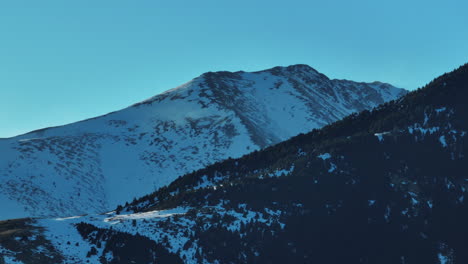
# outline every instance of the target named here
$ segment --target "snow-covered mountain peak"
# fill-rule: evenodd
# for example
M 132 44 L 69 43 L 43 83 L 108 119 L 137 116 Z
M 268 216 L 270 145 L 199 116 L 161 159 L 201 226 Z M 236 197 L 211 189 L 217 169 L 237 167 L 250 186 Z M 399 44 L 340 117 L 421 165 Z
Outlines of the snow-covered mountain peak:
M 354 112 L 372 108 L 384 102 L 395 99 L 406 92 L 402 89 L 378 84 L 358 83 L 350 81 L 331 80 L 307 65 L 294 65 L 255 72 L 208 72 L 178 87 L 121 110 L 98 117 L 63 126 L 38 130 L 30 133 L 0 141 L 0 200 L 7 210 L 2 210 L 0 218 L 12 218 L 28 216 L 59 216 L 106 211 L 121 203 L 150 192 L 172 182 L 176 177 L 230 157 L 237 157 L 326 125 Z
M 293 64 L 295 65 L 283 66 L 278 66 L 268 69 L 257 72 L 268 72 L 276 74 L 284 73 L 283 74 L 287 73 L 291 74 L 298 73 L 313 73 L 322 75 L 326 77 L 326 76 L 318 72 L 317 70 L 310 66 L 306 64 Z

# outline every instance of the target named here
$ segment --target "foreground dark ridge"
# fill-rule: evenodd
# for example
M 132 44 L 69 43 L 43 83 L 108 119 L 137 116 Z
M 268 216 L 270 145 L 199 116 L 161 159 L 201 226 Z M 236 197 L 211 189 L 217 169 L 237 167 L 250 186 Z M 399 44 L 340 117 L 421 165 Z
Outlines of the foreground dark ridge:
M 350 144 L 350 139 L 371 136 L 378 139 L 396 133 L 401 134 L 405 129 L 411 131 L 418 130 L 423 133 L 427 132 L 435 134 L 422 127 L 418 128 L 408 129 L 409 126 L 423 120 L 421 126 L 427 126 L 429 117 L 428 108 L 438 113 L 446 112 L 448 106 L 453 106 L 454 110 L 459 109 L 457 116 L 461 118 L 461 120 L 439 117 L 437 121 L 452 121 L 456 124 L 449 123 L 449 127 L 456 126 L 466 127 L 467 123 L 463 123 L 466 108 L 465 97 L 468 87 L 468 81 L 466 81 L 466 74 L 468 66 L 464 65 L 451 73 L 447 73 L 435 79 L 423 88 L 416 90 L 397 100 L 386 103 L 370 111 L 364 111 L 358 114 L 353 114 L 339 121 L 320 129 L 314 129 L 311 133 L 301 134 L 286 141 L 260 151 L 255 151 L 239 159 L 232 159 L 214 164 L 198 171 L 181 177 L 168 186 L 156 192 L 132 202 L 129 206 L 137 205 L 152 199 L 160 201 L 150 205 L 161 206 L 163 204 L 159 198 L 164 192 L 178 192 L 182 190 L 188 190 L 200 183 L 202 176 L 209 176 L 210 172 L 230 171 L 225 168 L 233 168 L 237 171 L 255 171 L 264 168 L 264 164 L 255 161 L 261 160 L 267 163 L 277 163 L 291 156 L 295 157 L 297 153 L 291 150 L 301 150 L 305 147 L 312 148 L 315 154 L 340 144 Z M 142 207 L 134 210 L 141 210 L 147 207 Z M 173 197 L 172 194 L 166 197 Z

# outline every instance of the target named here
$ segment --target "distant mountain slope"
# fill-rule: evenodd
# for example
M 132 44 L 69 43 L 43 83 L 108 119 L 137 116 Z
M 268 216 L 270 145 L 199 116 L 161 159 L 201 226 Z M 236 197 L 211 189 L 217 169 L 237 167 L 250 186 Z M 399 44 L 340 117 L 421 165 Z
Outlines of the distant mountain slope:
M 17 220 L 6 224 L 0 222 L 0 231 L 10 225 L 9 230 L 26 230 L 37 234 L 37 240 L 22 241 L 20 235 L 9 233 L 0 244 L 8 258 L 21 260 L 34 256 L 47 258 L 48 263 L 63 261 L 114 263 L 136 262 L 173 263 L 426 263 L 468 263 L 468 204 L 465 198 L 468 182 L 467 140 L 468 122 L 468 64 L 436 79 L 424 88 L 409 94 L 397 101 L 385 104 L 374 110 L 352 115 L 336 123 L 242 157 L 217 163 L 179 178 L 166 187 L 106 214 L 59 219 Z M 38 244 L 42 250 L 37 254 Z
M 103 116 L 59 127 L 44 129 L 8 139 L 0 139 L 0 201 L 5 209 L 0 212 L 0 219 L 30 216 L 58 216 L 107 211 L 118 204 L 150 192 L 168 184 L 178 176 L 230 157 L 237 157 L 279 142 L 303 132 L 326 125 L 354 112 L 369 109 L 404 94 L 405 90 L 381 83 L 359 83 L 343 80 L 331 80 L 305 64 L 286 67 L 278 67 L 254 73 L 240 72 L 209 72 L 179 87 L 122 110 Z

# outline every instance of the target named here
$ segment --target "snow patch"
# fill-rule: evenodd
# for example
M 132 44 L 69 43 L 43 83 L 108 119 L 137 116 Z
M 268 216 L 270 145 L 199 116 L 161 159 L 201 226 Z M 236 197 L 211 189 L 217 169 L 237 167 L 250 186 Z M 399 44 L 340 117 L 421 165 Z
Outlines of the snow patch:
M 279 169 L 272 173 L 268 174 L 269 177 L 277 177 L 290 175 L 293 172 L 294 168 L 294 164 L 288 169 Z
M 326 160 L 331 158 L 331 155 L 329 153 L 325 153 L 317 156 L 319 157 L 317 158 L 321 158 L 322 160 Z
M 442 253 L 438 253 L 438 257 L 440 264 L 448 264 L 449 262 L 449 261 L 448 257 L 443 255 Z
M 435 112 L 440 113 L 446 111 L 446 107 L 442 107 L 434 110 L 437 111 Z
M 375 133 L 374 136 L 376 136 L 381 143 L 384 139 L 383 136 L 388 134 L 391 132 L 384 132 L 380 133 Z
M 113 217 L 107 218 L 102 221 L 106 222 L 109 222 L 127 220 L 139 219 L 160 218 L 165 218 L 170 217 L 176 215 L 181 215 L 185 214 L 188 210 L 188 208 L 187 208 L 178 207 L 173 209 L 167 210 L 158 210 L 140 213 L 129 214 L 125 214 L 117 215 Z
M 448 146 L 444 135 L 443 135 L 439 137 L 439 140 L 442 145 L 444 148 Z

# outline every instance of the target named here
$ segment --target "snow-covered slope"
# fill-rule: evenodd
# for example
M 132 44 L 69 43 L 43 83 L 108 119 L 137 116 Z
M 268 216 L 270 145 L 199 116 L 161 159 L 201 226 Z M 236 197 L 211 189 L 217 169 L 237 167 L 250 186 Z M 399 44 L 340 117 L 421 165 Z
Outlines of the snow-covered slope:
M 208 72 L 181 86 L 119 111 L 95 118 L 63 126 L 39 130 L 20 136 L 0 140 L 0 201 L 3 209 L 0 213 L 0 219 L 15 218 L 27 216 L 63 216 L 106 211 L 121 203 L 148 193 L 171 182 L 178 176 L 230 157 L 234 158 L 333 122 L 353 112 L 369 109 L 404 94 L 405 90 L 382 83 L 360 83 L 344 80 L 331 80 L 305 64 L 286 67 L 278 67 L 258 72 Z

